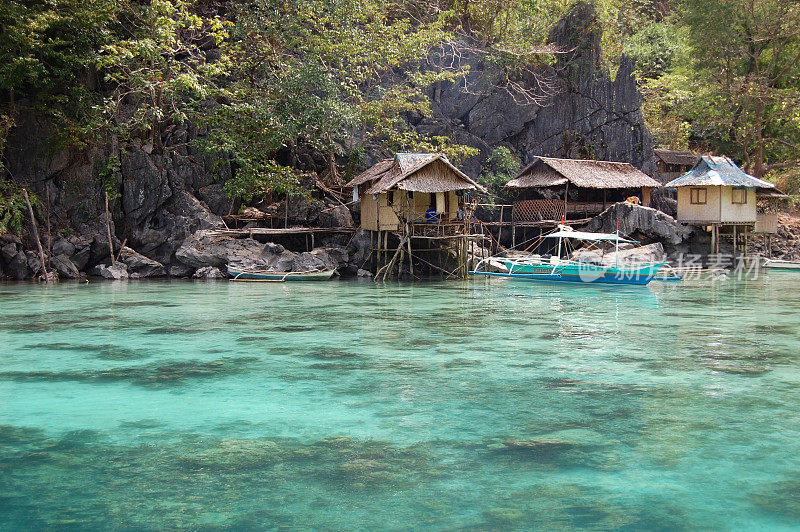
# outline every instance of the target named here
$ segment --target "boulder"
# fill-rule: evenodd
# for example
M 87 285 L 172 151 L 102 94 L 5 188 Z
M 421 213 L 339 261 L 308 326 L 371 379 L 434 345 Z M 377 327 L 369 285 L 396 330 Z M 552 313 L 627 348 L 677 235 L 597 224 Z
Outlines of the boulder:
M 51 262 L 51 266 L 58 274 L 61 279 L 79 279 L 81 275 L 77 267 L 69 258 L 67 254 L 61 253 L 52 257 Z
M 177 263 L 169 266 L 168 271 L 169 277 L 178 278 L 184 278 L 191 277 L 195 269 L 191 267 L 180 263 Z
M 28 277 L 35 277 L 42 272 L 42 264 L 41 259 L 38 253 L 31 250 L 25 251 L 25 252 L 28 271 L 32 274 Z
M 90 236 L 86 235 L 76 235 L 69 237 L 68 242 L 74 246 L 75 251 L 69 255 L 70 260 L 74 263 L 79 270 L 83 270 L 88 263 L 91 256 L 91 246 L 94 239 Z
M 335 261 L 323 250 L 314 250 L 318 253 L 310 252 L 297 253 L 291 264 L 291 271 L 302 272 L 314 271 L 329 268 L 336 267 Z
M 65 238 L 59 238 L 54 241 L 52 248 L 52 253 L 55 255 L 64 255 L 68 257 L 74 255 L 77 250 L 75 245 Z
M 357 272 L 357 277 L 362 278 L 371 278 L 374 276 L 373 275 L 370 271 L 362 269 L 358 269 Z
M 346 248 L 338 246 L 327 246 L 325 247 L 316 248 L 311 251 L 311 254 L 317 256 L 328 264 L 331 268 L 343 269 L 347 267 L 349 262 L 349 254 Z
M 0 247 L 0 259 L 6 263 L 10 263 L 17 254 L 17 245 L 14 243 L 8 243 Z
M 5 233 L 0 236 L 0 248 L 6 244 L 13 243 L 22 246 L 22 240 L 18 236 L 11 233 Z
M 614 204 L 605 211 L 590 221 L 586 227 L 586 231 L 595 232 L 615 233 L 619 221 L 620 235 L 629 235 L 638 234 L 652 240 L 661 242 L 666 246 L 676 246 L 680 244 L 692 234 L 692 229 L 679 223 L 673 218 L 658 210 L 625 202 Z
M 228 276 L 216 267 L 210 266 L 199 268 L 194 274 L 192 278 L 199 279 L 226 279 Z
M 27 255 L 20 249 L 10 260 L 6 261 L 6 276 L 16 280 L 22 280 L 31 277 L 28 267 Z
M 353 237 L 347 247 L 348 257 L 350 266 L 356 270 L 363 268 L 366 264 L 370 257 L 372 252 L 372 237 L 371 232 L 361 229 Z
M 131 278 L 158 278 L 167 276 L 167 271 L 161 263 L 153 260 L 141 254 L 126 246 L 121 249 L 119 260 L 126 265 L 127 269 L 130 274 Z
M 244 265 L 249 264 L 264 263 L 267 255 L 275 255 L 271 251 L 266 253 L 264 245 L 252 239 L 220 238 L 212 238 L 203 231 L 199 231 L 185 239 L 175 255 L 178 260 L 184 264 L 196 268 L 202 268 L 206 266 L 213 266 L 220 267 L 233 262 Z
M 322 226 L 329 227 L 352 227 L 354 224 L 351 212 L 345 205 L 340 205 L 335 207 L 330 207 L 321 211 L 319 215 L 319 221 Z
M 663 245 L 659 242 L 651 244 L 637 247 L 630 244 L 621 245 L 619 251 L 615 252 L 612 246 L 604 255 L 598 250 L 577 249 L 573 254 L 572 258 L 579 261 L 600 263 L 608 265 L 617 264 L 617 260 L 620 265 L 631 265 L 645 263 L 659 262 L 664 261 L 666 256 Z
M 113 266 L 104 264 L 99 264 L 90 270 L 90 274 L 92 275 L 101 277 L 105 279 L 116 280 L 126 280 L 130 278 L 130 276 L 124 263 L 116 262 Z

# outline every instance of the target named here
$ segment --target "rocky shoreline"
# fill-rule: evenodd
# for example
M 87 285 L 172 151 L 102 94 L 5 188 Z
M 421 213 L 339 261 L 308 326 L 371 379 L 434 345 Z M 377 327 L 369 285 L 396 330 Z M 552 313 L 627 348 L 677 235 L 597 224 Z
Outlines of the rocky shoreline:
M 111 262 L 107 235 L 100 231 L 56 237 L 51 244 L 44 235 L 45 265 L 62 280 L 76 280 L 91 277 L 115 280 L 157 279 L 170 278 L 223 279 L 228 277 L 228 265 L 240 268 L 281 272 L 314 270 L 332 268 L 342 277 L 367 277 L 371 275 L 368 271 L 372 244 L 369 233 L 359 229 L 343 243 L 341 237 L 329 237 L 309 251 L 292 251 L 280 243 L 221 235 L 212 229 L 201 229 L 189 235 L 178 244 L 170 262 L 164 263 L 137 251 L 112 237 L 117 257 Z M 710 238 L 706 232 L 678 223 L 666 213 L 650 208 L 619 202 L 589 222 L 584 228 L 589 231 L 614 232 L 618 220 L 621 233 L 634 236 L 644 244 L 657 244 L 668 260 L 675 261 L 688 254 L 707 255 Z M 39 279 L 42 274 L 42 261 L 34 246 L 28 245 L 18 235 L 0 235 L 0 279 L 21 280 Z M 783 213 L 779 218 L 779 231 L 772 239 L 772 257 L 791 260 L 800 260 L 800 217 Z M 749 253 L 767 256 L 766 239 L 760 235 L 751 239 Z

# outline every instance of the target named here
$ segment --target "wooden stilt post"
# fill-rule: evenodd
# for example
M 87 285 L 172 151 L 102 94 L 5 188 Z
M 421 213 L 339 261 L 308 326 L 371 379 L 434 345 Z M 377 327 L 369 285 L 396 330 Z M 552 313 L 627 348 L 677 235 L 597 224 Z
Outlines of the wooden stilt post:
M 734 260 L 738 255 L 738 243 L 737 226 L 733 224 L 733 254 Z
M 410 234 L 409 235 L 407 243 L 408 251 L 408 255 L 409 271 L 412 278 L 413 278 L 414 274 L 413 263 L 412 246 Z
M 512 236 L 512 248 L 516 248 L 516 231 L 517 227 L 515 222 L 512 218 L 511 224 Z
M 31 221 L 32 232 L 37 245 L 41 262 L 43 279 L 47 282 L 49 282 L 50 278 L 47 271 L 45 258 L 39 235 L 37 224 L 36 224 L 34 212 L 26 189 L 23 187 L 22 192 L 26 202 Z
M 114 252 L 110 226 L 110 215 L 109 206 L 108 193 L 106 190 L 105 195 L 105 205 L 106 223 L 108 243 L 111 262 L 112 267 L 115 263 Z

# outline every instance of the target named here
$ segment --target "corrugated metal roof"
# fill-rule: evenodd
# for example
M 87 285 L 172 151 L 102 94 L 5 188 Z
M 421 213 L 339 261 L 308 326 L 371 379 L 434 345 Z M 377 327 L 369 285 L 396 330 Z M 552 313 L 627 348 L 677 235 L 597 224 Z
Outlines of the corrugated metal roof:
M 619 189 L 649 187 L 661 187 L 660 183 L 645 174 L 630 164 L 620 162 L 536 157 L 534 161 L 523 169 L 515 179 L 508 182 L 506 187 L 523 188 L 537 188 L 561 185 L 569 182 L 580 188 L 611 189 Z
M 721 156 L 702 156 L 693 169 L 682 176 L 667 183 L 664 187 L 699 186 L 733 186 L 751 188 L 775 188 L 775 185 L 747 174 L 736 165 L 729 157 Z
M 345 186 L 356 186 L 369 182 L 374 182 L 365 193 L 372 194 L 382 193 L 393 188 L 423 192 L 444 192 L 452 190 L 477 190 L 485 193 L 487 190 L 451 164 L 443 154 L 420 153 L 397 153 L 394 158 L 382 160 L 360 174 Z M 414 173 L 438 160 L 447 167 L 449 174 L 438 180 L 424 179 L 411 179 Z
M 655 148 L 654 153 L 657 158 L 667 164 L 686 165 L 695 165 L 697 162 L 700 156 L 687 151 L 678 150 L 656 149 Z

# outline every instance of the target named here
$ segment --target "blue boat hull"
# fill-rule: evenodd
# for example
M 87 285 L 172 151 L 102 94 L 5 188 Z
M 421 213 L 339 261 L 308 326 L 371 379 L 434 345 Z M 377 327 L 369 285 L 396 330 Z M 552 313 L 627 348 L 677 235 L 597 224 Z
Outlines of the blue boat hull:
M 469 273 L 476 275 L 496 276 L 528 281 L 540 281 L 636 285 L 646 285 L 657 275 L 658 271 L 663 264 L 650 264 L 637 267 L 619 269 L 615 267 L 607 267 L 590 264 L 582 264 L 570 263 L 557 265 L 541 264 L 514 264 L 507 261 L 506 266 L 511 273 L 505 273 L 474 271 Z
M 505 273 L 474 271 L 470 271 L 470 275 L 477 275 L 501 277 L 527 281 L 540 281 L 563 282 L 594 284 L 613 284 L 636 285 L 647 285 L 656 275 L 646 275 L 620 276 L 616 273 L 612 274 L 605 274 L 590 281 L 585 280 L 578 275 L 538 274 L 516 273 L 509 274 Z

